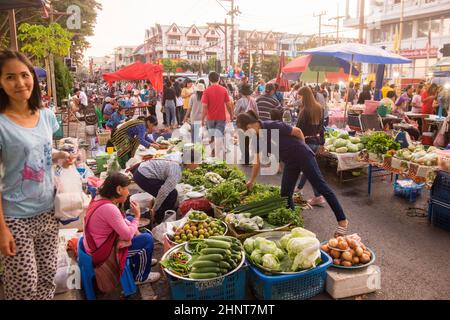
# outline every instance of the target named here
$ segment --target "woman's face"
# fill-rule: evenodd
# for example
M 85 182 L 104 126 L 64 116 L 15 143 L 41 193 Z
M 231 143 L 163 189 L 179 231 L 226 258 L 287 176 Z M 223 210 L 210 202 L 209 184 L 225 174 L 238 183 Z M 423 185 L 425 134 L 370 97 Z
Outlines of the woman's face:
M 25 64 L 20 61 L 16 59 L 9 59 L 4 65 L 1 71 L 0 83 L 0 87 L 3 88 L 10 99 L 16 101 L 26 101 L 30 99 L 33 89 L 34 81 L 33 76 L 28 68 Z
M 128 187 L 129 186 L 125 187 L 118 186 L 116 189 L 117 194 L 121 195 L 117 198 L 117 202 L 122 203 L 123 203 L 128 199 L 129 193 Z

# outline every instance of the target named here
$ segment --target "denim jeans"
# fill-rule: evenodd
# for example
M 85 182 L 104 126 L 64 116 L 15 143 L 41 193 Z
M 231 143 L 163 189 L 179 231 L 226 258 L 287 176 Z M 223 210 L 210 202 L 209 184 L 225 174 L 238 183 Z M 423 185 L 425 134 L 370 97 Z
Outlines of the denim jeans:
M 331 188 L 329 187 L 322 174 L 319 167 L 314 154 L 310 152 L 302 152 L 298 161 L 292 161 L 286 164 L 283 172 L 281 186 L 281 196 L 288 197 L 288 204 L 291 209 L 294 209 L 293 195 L 297 180 L 301 172 L 303 173 L 311 184 L 326 200 L 335 214 L 337 221 L 342 221 L 347 219 L 342 208 L 336 196 Z
M 215 133 L 216 135 L 216 130 L 218 131 L 217 134 L 219 134 L 219 131 L 224 137 L 226 122 L 225 120 L 208 120 L 207 122 L 207 126 L 208 132 L 211 138 Z
M 173 125 L 173 127 L 176 123 L 176 110 L 175 101 L 171 100 L 166 100 L 165 105 L 166 121 L 169 126 Z
M 303 189 L 307 181 L 306 175 L 302 174 L 301 175 L 300 181 L 298 185 L 298 189 Z M 308 145 L 314 153 L 317 153 L 318 148 L 319 150 L 319 145 L 315 144 L 308 144 Z M 313 187 L 314 196 L 317 197 L 321 196 L 320 195 L 320 193 Z

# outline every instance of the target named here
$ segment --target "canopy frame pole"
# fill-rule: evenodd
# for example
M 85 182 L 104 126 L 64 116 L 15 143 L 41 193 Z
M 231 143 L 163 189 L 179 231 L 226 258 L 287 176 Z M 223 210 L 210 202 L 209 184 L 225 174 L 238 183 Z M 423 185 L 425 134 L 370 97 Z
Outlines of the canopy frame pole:
M 347 124 L 347 112 L 348 102 L 349 88 L 349 84 L 351 81 L 353 70 L 354 59 L 354 55 L 352 53 L 352 57 L 350 63 L 350 70 L 347 84 L 346 91 L 346 95 L 344 113 L 344 126 L 348 125 Z

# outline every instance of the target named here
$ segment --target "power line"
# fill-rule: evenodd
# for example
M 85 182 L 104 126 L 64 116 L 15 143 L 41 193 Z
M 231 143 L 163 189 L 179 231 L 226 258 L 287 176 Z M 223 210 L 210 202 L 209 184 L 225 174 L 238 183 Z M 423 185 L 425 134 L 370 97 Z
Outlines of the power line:
M 218 0 L 214 0 L 227 12 L 229 12 L 229 10 Z

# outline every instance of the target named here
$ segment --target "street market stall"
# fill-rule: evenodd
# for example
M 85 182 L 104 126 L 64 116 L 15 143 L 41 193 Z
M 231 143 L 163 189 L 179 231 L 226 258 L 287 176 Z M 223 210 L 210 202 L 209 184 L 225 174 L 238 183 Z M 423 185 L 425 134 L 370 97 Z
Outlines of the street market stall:
M 130 81 L 147 80 L 151 82 L 156 90 L 160 92 L 163 88 L 163 69 L 162 65 L 155 65 L 148 63 L 143 63 L 139 61 L 129 65 L 118 71 L 111 73 L 107 73 L 103 75 L 103 79 L 111 85 L 113 83 L 117 81 L 130 80 Z

